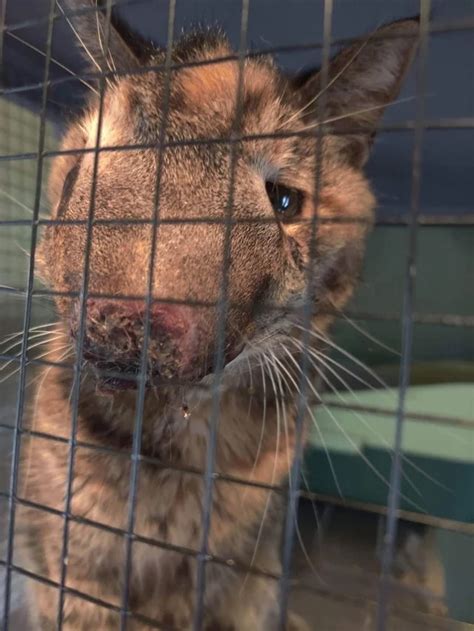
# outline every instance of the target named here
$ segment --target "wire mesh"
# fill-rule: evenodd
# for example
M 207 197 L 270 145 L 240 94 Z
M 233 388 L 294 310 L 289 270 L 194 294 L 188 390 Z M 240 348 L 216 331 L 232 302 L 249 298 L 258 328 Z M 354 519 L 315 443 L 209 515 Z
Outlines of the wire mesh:
M 22 287 L 0 286 L 0 297 L 12 295 L 25 300 L 20 352 L 1 352 L 0 362 L 11 362 L 18 370 L 15 423 L 0 422 L 0 429 L 11 432 L 13 438 L 9 490 L 0 492 L 0 497 L 8 501 L 8 523 L 5 558 L 0 564 L 5 570 L 3 630 L 13 629 L 10 618 L 13 573 L 54 588 L 58 594 L 56 629 L 66 628 L 65 614 L 67 597 L 75 597 L 119 615 L 121 631 L 126 631 L 132 621 L 156 629 L 176 629 L 175 625 L 149 617 L 130 608 L 134 546 L 140 543 L 196 560 L 196 597 L 192 621 L 194 631 L 205 628 L 206 569 L 212 564 L 246 575 L 258 576 L 278 585 L 278 629 L 287 629 L 290 591 L 294 586 L 292 567 L 295 542 L 299 536 L 297 517 L 300 499 L 351 506 L 349 501 L 302 489 L 303 426 L 308 406 L 325 403 L 310 384 L 310 326 L 315 306 L 313 267 L 308 267 L 303 320 L 305 331 L 299 369 L 295 447 L 287 485 L 271 484 L 225 473 L 216 469 L 216 451 L 222 392 L 222 378 L 226 363 L 226 314 L 236 306 L 229 295 L 229 280 L 232 264 L 232 230 L 235 225 L 272 223 L 275 219 L 233 218 L 237 161 L 242 143 L 305 136 L 313 139 L 317 165 L 314 176 L 314 195 L 318 206 L 321 182 L 321 146 L 328 127 L 324 123 L 309 131 L 256 134 L 242 134 L 245 60 L 261 55 L 319 50 L 323 53 L 321 72 L 323 92 L 328 88 L 331 51 L 333 45 L 353 43 L 353 38 L 332 38 L 333 0 L 324 0 L 322 42 L 248 50 L 248 28 L 251 0 L 242 0 L 238 50 L 235 54 L 194 62 L 174 63 L 176 0 L 169 0 L 165 62 L 126 72 L 114 70 L 51 78 L 52 46 L 54 29 L 58 21 L 98 12 L 98 7 L 61 11 L 56 0 L 50 0 L 48 16 L 5 25 L 6 1 L 1 7 L 0 68 L 6 39 L 24 42 L 17 34 L 23 28 L 47 24 L 43 81 L 19 86 L 1 87 L 0 96 L 9 97 L 41 89 L 41 106 L 37 151 L 0 154 L 0 164 L 27 160 L 36 161 L 35 193 L 32 219 L 0 218 L 0 230 L 9 226 L 31 228 L 27 282 Z M 455 313 L 417 313 L 414 300 L 418 233 L 420 226 L 464 225 L 474 223 L 473 214 L 461 217 L 424 215 L 420 209 L 422 142 L 425 130 L 473 129 L 474 117 L 426 119 L 424 107 L 428 40 L 437 34 L 474 29 L 473 20 L 432 24 L 430 20 L 430 0 L 420 0 L 420 47 L 418 62 L 415 120 L 380 125 L 378 130 L 391 134 L 408 133 L 414 136 L 410 211 L 375 220 L 378 225 L 406 228 L 408 244 L 402 313 L 345 311 L 354 320 L 401 320 L 403 333 L 397 409 L 334 401 L 332 407 L 396 418 L 388 502 L 386 508 L 365 503 L 365 510 L 386 515 L 375 626 L 378 631 L 388 630 L 398 519 L 406 519 L 474 535 L 471 525 L 405 510 L 399 507 L 403 469 L 402 429 L 408 421 L 434 422 L 444 426 L 474 428 L 474 420 L 460 416 L 417 413 L 406 410 L 406 395 L 409 388 L 413 330 L 416 323 L 469 328 L 474 326 L 474 316 Z M 153 302 L 211 308 L 218 312 L 212 383 L 193 386 L 211 392 L 207 454 L 204 468 L 176 464 L 143 449 L 142 440 Z M 88 443 L 77 438 L 86 329 L 87 305 L 90 298 L 129 301 L 145 300 L 143 331 L 139 373 L 130 376 L 137 388 L 132 443 L 128 446 Z M 282 572 L 274 572 L 215 554 L 209 545 L 215 483 L 225 483 L 264 490 L 282 497 L 286 506 L 282 547 Z M 153 295 L 157 239 L 163 226 L 178 224 L 221 225 L 224 231 L 220 288 L 218 301 L 185 300 Z M 166 140 L 172 73 L 186 68 L 230 62 L 238 62 L 238 78 L 233 121 L 229 135 L 194 139 Z M 229 147 L 228 196 L 222 219 L 211 216 L 166 219 L 160 216 L 161 186 L 165 149 L 208 146 Z M 203 481 L 204 485 L 200 546 L 196 549 L 139 534 L 136 530 L 138 484 L 141 466 L 147 463 L 165 471 L 179 471 Z M 140 75 L 152 71 L 163 76 L 164 86 L 158 142 L 106 146 L 102 142 L 104 95 L 108 80 L 117 76 Z M 97 226 L 150 226 L 151 232 L 146 294 L 118 295 L 89 291 L 90 258 Z M 151 218 L 95 218 L 95 209 L 100 155 L 159 148 Z M 100 454 L 111 454 L 131 463 L 125 529 L 73 513 L 75 455 L 79 450 Z M 124 577 L 119 605 L 68 586 L 69 541 L 72 524 L 80 524 L 118 537 L 125 542 Z M 99 83 L 98 118 L 94 147 L 53 150 L 46 148 L 48 95 L 51 88 L 60 85 L 66 90 L 76 81 Z M 80 292 L 66 292 L 35 288 L 36 252 L 39 230 L 45 227 L 83 226 L 87 234 Z M 46 219 L 40 216 L 46 160 L 63 156 L 92 154 L 93 166 L 87 219 Z M 63 509 L 59 509 L 21 497 L 18 489 L 21 445 L 24 436 L 67 447 L 67 478 Z M 70 435 L 58 436 L 24 426 L 28 369 L 36 367 L 45 369 L 60 368 L 72 375 Z M 34 298 L 78 298 L 78 327 L 75 361 L 52 361 L 31 356 L 29 342 L 33 324 Z M 18 506 L 53 515 L 63 521 L 59 581 L 33 572 L 15 561 L 15 522 Z M 360 223 L 352 217 L 326 218 L 315 214 L 307 221 L 310 231 L 310 261 L 317 259 L 316 228 L 327 223 Z M 108 57 L 112 8 L 134 2 L 106 0 L 103 10 L 105 16 L 104 57 Z M 309 593 L 326 594 L 324 583 L 297 582 L 299 588 Z M 121 378 L 121 374 L 107 369 L 101 372 L 108 378 Z M 186 381 L 170 380 L 171 387 L 186 387 Z M 340 132 L 345 135 L 362 131 L 360 126 Z M 320 114 L 324 110 L 325 96 L 318 103 Z M 276 312 L 281 308 L 277 303 L 267 308 Z M 339 317 L 338 311 L 328 311 L 328 315 Z M 351 504 L 364 509 L 363 502 Z

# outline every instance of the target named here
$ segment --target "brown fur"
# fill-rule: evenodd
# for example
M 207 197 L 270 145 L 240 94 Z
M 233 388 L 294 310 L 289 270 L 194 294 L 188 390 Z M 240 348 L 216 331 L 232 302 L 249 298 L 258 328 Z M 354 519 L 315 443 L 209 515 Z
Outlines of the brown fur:
M 258 357 L 270 349 L 276 353 L 290 334 L 298 338 L 308 267 L 311 263 L 316 298 L 313 325 L 325 333 L 332 318 L 325 311 L 330 307 L 342 308 L 352 293 L 375 203 L 361 169 L 380 110 L 347 136 L 326 134 L 317 152 L 314 138 L 299 136 L 250 140 L 237 145 L 232 215 L 231 252 L 226 321 L 226 363 L 221 388 L 216 456 L 216 472 L 241 479 L 281 486 L 288 474 L 295 447 L 296 389 L 287 382 L 283 400 L 268 374 L 263 381 Z M 154 305 L 165 299 L 199 302 L 191 318 L 198 340 L 192 367 L 196 376 L 212 360 L 219 318 L 215 305 L 220 298 L 232 151 L 228 142 L 176 146 L 181 139 L 227 138 L 235 125 L 239 64 L 229 61 L 172 71 L 166 131 L 167 148 L 100 152 L 94 203 L 95 220 L 152 218 L 155 183 L 160 160 L 159 223 L 152 285 Z M 170 628 L 191 628 L 196 592 L 196 553 L 201 547 L 205 466 L 213 404 L 210 373 L 178 386 L 165 382 L 146 392 L 134 533 L 140 538 L 132 543 L 132 574 L 128 605 L 132 613 L 149 617 Z M 126 540 L 117 530 L 127 529 L 136 391 L 114 392 L 110 397 L 96 391 L 96 374 L 85 365 L 79 400 L 66 586 L 119 607 L 122 603 Z M 279 574 L 278 543 L 282 520 L 282 496 L 264 489 L 216 479 L 213 492 L 209 553 L 224 559 Z M 300 131 L 317 121 L 317 104 L 304 108 L 317 92 L 318 74 L 298 89 L 269 61 L 258 59 L 244 62 L 241 133 L 247 135 Z M 206 565 L 205 630 L 266 631 L 277 628 L 277 581 L 240 572 L 239 568 L 210 562 Z M 360 125 L 360 117 L 349 114 L 366 106 L 386 104 L 393 98 L 414 47 L 413 39 L 393 39 L 369 43 L 326 93 L 324 117 L 343 111 L 349 116 L 343 124 Z M 114 303 L 124 306 L 119 297 L 146 295 L 151 229 L 147 224 L 111 226 L 98 223 L 93 227 L 88 292 L 117 297 Z M 105 146 L 158 142 L 166 92 L 163 74 L 151 71 L 118 79 L 106 87 L 100 145 Z M 63 511 L 68 467 L 68 443 L 32 436 L 22 442 L 21 497 Z M 42 277 L 54 290 L 72 292 L 81 290 L 87 227 L 67 223 L 47 229 L 39 254 Z M 95 155 L 57 157 L 49 180 L 53 215 L 68 220 L 88 219 Z M 63 522 L 61 516 L 35 509 L 22 509 L 17 516 L 19 532 L 25 531 L 30 554 L 22 564 L 56 582 L 60 580 Z M 36 431 L 68 439 L 73 426 L 69 398 L 73 377 L 64 368 L 46 368 L 30 422 Z M 265 180 L 277 180 L 304 193 L 303 219 L 353 217 L 356 223 L 317 223 L 315 261 L 310 262 L 311 223 L 277 222 L 265 190 Z M 64 629 L 119 629 L 119 614 L 68 593 L 65 600 Z M 185 38 L 174 51 L 174 62 L 208 60 L 231 53 L 225 38 L 208 33 Z M 92 306 L 86 317 L 85 336 L 123 362 L 126 352 L 115 338 L 125 327 L 123 315 L 113 324 L 96 320 Z M 67 131 L 63 148 L 95 147 L 99 116 L 97 103 L 92 101 L 86 113 Z M 111 40 L 111 54 L 125 59 L 126 67 L 162 64 L 165 55 L 147 48 L 140 61 L 114 30 Z M 35 591 L 41 629 L 53 628 L 57 613 L 57 590 L 38 584 Z M 59 297 L 57 303 L 65 337 L 78 329 L 78 299 Z M 386 27 L 390 34 L 416 35 L 417 23 L 407 22 Z M 360 44 L 334 60 L 330 75 L 335 76 Z M 166 363 L 162 349 L 151 342 L 150 358 Z M 316 155 L 320 155 L 318 197 L 315 188 Z M 144 629 L 146 624 L 132 617 L 127 628 Z M 169 368 L 171 376 L 179 374 L 179 357 Z M 74 167 L 76 179 L 66 187 L 63 182 Z M 168 546 L 181 546 L 192 554 L 182 553 Z M 107 525 L 108 531 L 98 529 L 93 523 Z

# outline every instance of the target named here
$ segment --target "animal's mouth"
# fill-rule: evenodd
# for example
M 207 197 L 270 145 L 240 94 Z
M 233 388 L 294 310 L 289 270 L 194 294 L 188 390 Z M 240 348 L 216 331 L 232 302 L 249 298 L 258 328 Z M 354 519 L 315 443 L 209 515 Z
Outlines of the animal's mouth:
M 97 360 L 88 353 L 84 353 L 84 359 L 86 359 L 96 383 L 96 389 L 99 394 L 112 394 L 124 391 L 135 391 L 139 389 L 142 379 L 142 371 L 139 361 L 130 364 L 112 361 Z M 213 370 L 210 369 L 195 371 L 191 374 L 180 376 L 163 365 L 161 371 L 159 367 L 148 367 L 144 376 L 146 390 L 166 385 L 197 382 Z
M 82 356 L 97 385 L 98 392 L 108 393 L 137 390 L 144 378 L 146 389 L 176 384 L 181 385 L 197 383 L 214 370 L 215 358 L 215 341 L 212 337 L 212 320 L 206 319 L 207 312 L 196 315 L 192 308 L 182 305 L 155 305 L 151 307 L 149 336 L 145 335 L 143 303 L 118 304 L 109 301 L 88 299 L 87 314 L 82 342 Z M 233 337 L 226 335 L 224 354 L 224 366 L 242 351 L 242 344 Z M 72 315 L 70 332 L 73 339 L 78 341 L 79 313 L 77 307 Z M 146 358 L 142 357 L 146 340 Z
M 86 351 L 83 356 L 91 370 L 98 394 L 111 395 L 126 391 L 138 391 L 142 378 L 142 373 L 140 361 L 128 363 L 99 359 L 91 353 Z M 175 385 L 179 386 L 195 384 L 214 372 L 213 362 L 209 360 L 202 363 L 201 367 L 181 375 L 165 364 L 161 368 L 158 366 L 148 367 L 145 375 L 145 389 L 149 389 Z M 243 351 L 243 346 L 238 349 L 234 347 L 227 352 L 224 357 L 224 366 L 237 357 Z
M 134 366 L 124 367 L 116 364 L 100 363 L 97 364 L 91 363 L 96 383 L 97 392 L 104 394 L 130 390 L 138 390 L 141 379 L 141 372 L 139 366 Z M 148 371 L 145 376 L 145 388 L 150 388 L 159 381 L 159 375 L 157 371 Z

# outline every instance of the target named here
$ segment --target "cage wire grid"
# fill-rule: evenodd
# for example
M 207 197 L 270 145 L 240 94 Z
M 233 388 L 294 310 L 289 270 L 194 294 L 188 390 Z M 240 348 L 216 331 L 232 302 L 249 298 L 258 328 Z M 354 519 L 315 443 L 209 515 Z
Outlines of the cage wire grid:
M 250 0 L 242 0 L 239 45 L 237 54 L 199 62 L 175 64 L 172 59 L 175 29 L 176 0 L 169 0 L 165 64 L 145 69 L 163 73 L 165 84 L 158 148 L 199 144 L 226 143 L 230 149 L 228 197 L 223 219 L 207 217 L 196 219 L 182 218 L 170 220 L 160 218 L 160 186 L 164 151 L 159 152 L 152 218 L 148 220 L 95 219 L 95 197 L 99 155 L 106 151 L 133 151 L 157 147 L 157 143 L 105 147 L 100 144 L 106 81 L 118 71 L 84 74 L 50 79 L 50 66 L 56 62 L 52 57 L 52 39 L 55 21 L 98 10 L 92 7 L 74 11 L 58 11 L 55 0 L 51 0 L 48 17 L 5 26 L 6 4 L 4 0 L 0 14 L 0 65 L 5 37 L 18 37 L 15 33 L 25 27 L 47 22 L 47 32 L 43 82 L 12 88 L 2 88 L 1 95 L 10 96 L 31 90 L 42 90 L 38 147 L 37 152 L 0 155 L 0 161 L 36 160 L 36 181 L 32 220 L 0 219 L 0 226 L 31 226 L 30 260 L 26 287 L 0 287 L 0 295 L 9 293 L 25 297 L 23 332 L 20 354 L 1 353 L 0 361 L 17 364 L 19 374 L 15 426 L 0 422 L 0 428 L 13 431 L 13 451 L 9 491 L 0 493 L 8 502 L 8 525 L 6 559 L 0 561 L 5 570 L 5 598 L 3 630 L 9 630 L 12 573 L 17 573 L 55 588 L 59 594 L 57 629 L 63 629 L 65 596 L 69 594 L 120 614 L 120 629 L 126 631 L 128 620 L 135 619 L 158 629 L 170 628 L 128 608 L 133 542 L 140 542 L 194 558 L 197 562 L 196 600 L 193 628 L 197 631 L 202 628 L 207 564 L 215 563 L 243 572 L 258 575 L 279 583 L 280 629 L 285 629 L 291 584 L 290 571 L 298 503 L 302 497 L 317 501 L 324 496 L 300 488 L 303 446 L 302 429 L 307 404 L 319 402 L 308 390 L 309 356 L 308 332 L 303 340 L 297 412 L 297 440 L 288 488 L 252 481 L 215 472 L 215 455 L 222 376 L 225 364 L 225 315 L 232 305 L 228 293 L 232 227 L 243 220 L 233 218 L 235 171 L 241 142 L 302 134 L 313 137 L 316 156 L 320 152 L 321 140 L 326 131 L 327 122 L 308 132 L 244 136 L 241 132 L 244 61 L 256 55 L 305 49 L 322 50 L 323 93 L 327 86 L 331 45 L 349 42 L 331 38 L 333 0 L 324 0 L 323 41 L 313 44 L 279 47 L 249 52 L 247 37 Z M 151 225 L 151 243 L 146 296 L 119 296 L 120 300 L 145 299 L 144 341 L 141 351 L 132 448 L 131 452 L 82 442 L 76 436 L 87 304 L 87 298 L 118 298 L 88 291 L 90 255 L 94 225 L 130 225 L 134 223 Z M 142 424 L 146 389 L 147 357 L 150 335 L 150 307 L 155 300 L 180 304 L 215 307 L 219 315 L 215 349 L 210 428 L 205 470 L 180 466 L 141 453 Z M 406 394 L 409 385 L 413 326 L 417 322 L 466 327 L 474 327 L 474 317 L 449 314 L 416 313 L 414 309 L 417 239 L 419 225 L 455 225 L 474 222 L 472 215 L 462 218 L 423 216 L 420 211 L 420 194 L 423 132 L 428 129 L 474 128 L 474 118 L 426 120 L 424 106 L 425 78 L 429 39 L 439 33 L 474 28 L 472 21 L 432 25 L 430 21 L 430 0 L 420 0 L 420 44 L 417 58 L 416 115 L 413 121 L 379 126 L 379 130 L 392 133 L 412 133 L 414 137 L 412 164 L 412 188 L 409 212 L 383 220 L 376 220 L 376 225 L 399 225 L 407 228 L 408 254 L 405 264 L 405 284 L 402 314 L 402 349 L 394 450 L 387 508 L 369 508 L 386 515 L 375 625 L 376 631 L 387 629 L 397 521 L 400 516 L 472 533 L 471 527 L 400 510 L 399 505 L 402 465 L 402 438 L 405 421 L 413 418 L 455 426 L 474 427 L 471 419 L 409 413 L 405 410 Z M 208 544 L 213 486 L 216 480 L 268 490 L 284 495 L 287 505 L 284 532 L 281 575 L 211 554 Z M 214 303 L 155 298 L 152 293 L 157 240 L 160 226 L 168 223 L 223 223 L 225 231 L 220 299 Z M 191 66 L 222 63 L 230 60 L 238 62 L 238 85 L 233 126 L 228 138 L 209 138 L 166 142 L 166 130 L 170 101 L 170 76 L 172 71 Z M 205 483 L 200 549 L 189 549 L 134 533 L 138 474 L 141 461 L 166 469 L 183 471 L 203 478 Z M 97 452 L 114 453 L 132 462 L 128 503 L 127 529 L 123 530 L 75 515 L 71 504 L 75 454 L 78 447 Z M 125 538 L 126 547 L 124 583 L 120 607 L 67 586 L 68 537 L 71 522 L 84 524 Z M 51 86 L 78 81 L 99 81 L 99 118 L 95 147 L 50 151 L 45 149 L 45 133 L 48 93 Z M 84 225 L 87 234 L 81 292 L 60 292 L 34 288 L 35 254 L 39 229 L 45 225 Z M 45 160 L 63 154 L 81 155 L 92 152 L 94 161 L 88 220 L 44 219 L 39 216 Z M 24 434 L 68 445 L 68 475 L 64 510 L 59 510 L 19 497 L 17 489 L 21 440 Z M 27 366 L 58 366 L 74 372 L 71 400 L 72 428 L 69 439 L 23 427 Z M 33 300 L 35 296 L 72 297 L 80 300 L 79 334 L 74 365 L 30 357 L 28 344 L 32 317 Z M 53 581 L 15 564 L 13 560 L 16 506 L 26 506 L 56 515 L 64 520 L 60 580 Z M 319 222 L 355 221 L 351 218 L 323 219 L 315 213 L 311 219 L 311 258 L 316 256 L 316 228 Z M 311 277 L 313 266 L 308 266 L 307 293 L 304 312 L 305 324 L 309 324 L 314 310 Z M 111 13 L 114 6 L 134 3 L 129 0 L 107 0 L 104 7 L 106 16 L 105 51 L 108 51 Z M 386 313 L 382 315 L 353 312 L 351 318 L 399 320 L 400 314 Z M 334 406 L 369 413 L 375 410 L 366 406 L 339 402 Z M 324 587 L 300 584 L 306 590 L 324 593 Z M 319 191 L 318 166 L 315 173 L 316 208 Z M 393 409 L 376 408 L 378 412 L 393 417 Z M 317 107 L 323 108 L 324 97 Z M 119 376 L 108 371 L 107 376 Z

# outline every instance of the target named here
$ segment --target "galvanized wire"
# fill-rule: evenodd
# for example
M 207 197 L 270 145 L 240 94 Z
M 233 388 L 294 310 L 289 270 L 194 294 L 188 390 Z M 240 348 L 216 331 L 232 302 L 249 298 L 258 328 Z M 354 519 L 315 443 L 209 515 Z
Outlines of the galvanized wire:
M 0 423 L 0 428 L 13 432 L 13 452 L 9 490 L 0 495 L 10 503 L 6 558 L 0 562 L 6 573 L 3 630 L 8 631 L 12 571 L 58 589 L 57 629 L 64 626 L 64 600 L 68 594 L 119 613 L 121 631 L 126 631 L 130 619 L 158 629 L 170 628 L 129 609 L 129 597 L 134 543 L 143 543 L 195 559 L 197 563 L 194 631 L 201 631 L 204 623 L 207 564 L 214 563 L 277 582 L 279 589 L 279 629 L 286 630 L 290 590 L 296 587 L 324 595 L 323 586 L 292 581 L 291 568 L 299 499 L 343 504 L 344 500 L 303 490 L 300 483 L 303 454 L 302 428 L 307 406 L 320 403 L 308 390 L 310 361 L 308 335 L 304 334 L 296 422 L 296 446 L 288 484 L 276 485 L 261 483 L 215 472 L 215 454 L 220 410 L 221 382 L 225 364 L 225 340 L 226 314 L 233 305 L 228 295 L 232 227 L 240 223 L 264 223 L 266 219 L 233 219 L 235 173 L 240 144 L 262 139 L 302 136 L 313 138 L 316 156 L 314 187 L 317 200 L 320 186 L 320 146 L 328 125 L 321 124 L 314 131 L 242 135 L 244 62 L 258 55 L 318 50 L 322 52 L 322 92 L 327 85 L 330 53 L 333 46 L 354 42 L 353 38 L 333 39 L 331 35 L 333 0 L 324 0 L 323 42 L 290 46 L 280 46 L 249 52 L 247 46 L 250 0 L 242 0 L 239 48 L 237 53 L 210 60 L 174 64 L 172 57 L 175 24 L 176 0 L 169 0 L 166 57 L 164 63 L 128 72 L 79 73 L 72 77 L 50 78 L 52 38 L 55 21 L 65 16 L 55 11 L 55 0 L 51 0 L 49 16 L 16 24 L 4 25 L 6 2 L 0 8 L 0 68 L 5 35 L 15 36 L 16 31 L 46 22 L 48 30 L 43 79 L 29 85 L 1 88 L 0 95 L 11 96 L 34 90 L 43 90 L 38 148 L 35 152 L 0 155 L 0 161 L 37 160 L 35 199 L 32 220 L 0 219 L 0 226 L 31 226 L 29 275 L 26 288 L 0 287 L 0 294 L 18 294 L 26 298 L 21 349 L 19 354 L 0 354 L 0 362 L 18 362 L 20 371 L 15 424 Z M 142 449 L 141 439 L 147 375 L 147 358 L 150 334 L 150 318 L 157 238 L 160 226 L 168 223 L 222 224 L 225 229 L 220 297 L 216 302 L 181 301 L 168 296 L 157 297 L 163 303 L 214 307 L 219 315 L 215 342 L 214 377 L 210 390 L 212 396 L 206 464 L 203 470 L 160 460 Z M 87 302 L 91 298 L 118 298 L 88 291 L 90 254 L 95 225 L 151 225 L 151 243 L 146 296 L 120 296 L 120 300 L 145 299 L 144 342 L 141 350 L 140 371 L 136 378 L 138 389 L 132 442 L 129 449 L 85 443 L 76 437 Z M 411 413 L 406 410 L 406 395 L 409 384 L 413 327 L 415 323 L 474 327 L 473 315 L 418 313 L 414 311 L 414 297 L 418 226 L 434 226 L 474 224 L 474 213 L 459 217 L 422 215 L 420 208 L 422 135 L 429 130 L 474 129 L 474 117 L 426 120 L 423 106 L 428 37 L 436 34 L 474 29 L 473 20 L 431 24 L 429 18 L 430 0 L 420 0 L 421 46 L 416 94 L 417 110 L 415 120 L 379 126 L 380 130 L 391 133 L 415 133 L 410 211 L 377 220 L 376 225 L 407 226 L 410 249 L 406 265 L 405 296 L 402 313 L 348 313 L 353 319 L 402 320 L 403 334 L 398 410 L 331 401 L 331 407 L 392 417 L 395 422 L 395 439 L 388 505 L 383 507 L 348 501 L 344 504 L 387 515 L 387 527 L 383 548 L 376 628 L 380 631 L 386 630 L 393 581 L 391 575 L 398 518 L 472 534 L 474 527 L 458 522 L 401 510 L 399 504 L 402 469 L 402 429 L 408 420 L 431 422 L 458 427 L 474 428 L 474 420 L 433 414 Z M 217 480 L 266 490 L 282 496 L 287 506 L 283 543 L 282 571 L 278 574 L 212 554 L 209 548 L 213 489 Z M 173 70 L 226 62 L 238 62 L 238 85 L 233 126 L 229 137 L 166 140 L 166 128 L 170 103 L 170 75 Z M 175 147 L 218 144 L 228 145 L 230 158 L 228 199 L 223 219 L 213 217 L 160 219 L 160 184 L 165 150 Z M 204 481 L 202 539 L 197 550 L 138 535 L 135 531 L 139 469 L 142 463 L 195 475 Z M 101 144 L 104 88 L 108 77 L 154 71 L 163 73 L 164 83 L 161 123 L 158 142 L 108 147 Z M 137 151 L 150 148 L 159 150 L 153 213 L 151 219 L 95 219 L 95 198 L 99 157 L 102 152 Z M 72 509 L 75 453 L 79 448 L 118 454 L 131 464 L 127 527 L 121 529 L 74 515 Z M 124 583 L 120 607 L 71 588 L 66 584 L 70 522 L 83 524 L 123 537 L 125 541 Z M 99 119 L 95 146 L 81 149 L 45 151 L 46 112 L 50 87 L 77 81 L 99 80 Z M 33 289 L 37 237 L 39 228 L 48 225 L 83 225 L 87 231 L 82 286 L 78 293 Z M 40 219 L 39 213 L 44 161 L 62 155 L 81 155 L 92 152 L 94 161 L 89 212 L 86 220 Z M 58 510 L 17 496 L 17 489 L 21 438 L 25 435 L 68 445 L 68 474 L 64 510 Z M 29 366 L 59 366 L 74 373 L 71 401 L 71 435 L 67 438 L 25 428 L 22 422 L 25 407 L 26 371 Z M 80 311 L 75 364 L 29 358 L 28 339 L 34 297 L 74 297 L 79 299 Z M 13 563 L 16 505 L 50 513 L 64 519 L 60 578 L 57 582 L 38 575 Z M 311 221 L 311 259 L 316 257 L 316 228 L 321 223 L 357 222 L 350 218 L 324 219 L 315 214 Z M 304 320 L 308 329 L 313 313 L 312 266 L 309 265 Z M 107 54 L 112 6 L 131 4 L 131 0 L 107 0 L 105 45 Z M 64 12 L 69 17 L 79 16 L 96 8 Z M 317 105 L 323 111 L 325 94 Z
M 410 210 L 411 221 L 408 230 L 408 254 L 406 262 L 402 330 L 402 352 L 400 362 L 399 396 L 388 501 L 387 522 L 382 549 L 380 585 L 375 626 L 376 631 L 386 631 L 388 620 L 390 591 L 390 580 L 395 551 L 398 516 L 397 511 L 401 493 L 402 465 L 402 443 L 407 392 L 409 387 L 414 323 L 413 318 L 415 295 L 418 224 L 416 220 L 419 211 L 420 201 L 423 128 L 428 42 L 431 0 L 420 0 L 420 42 L 418 60 L 417 85 L 417 106 L 412 169 L 412 188 Z
M 13 438 L 13 451 L 11 467 L 6 561 L 4 613 L 2 626 L 5 631 L 9 628 L 11 585 L 15 530 L 15 515 L 21 439 L 21 433 L 25 404 L 26 382 L 26 371 L 27 367 L 29 330 L 32 316 L 32 293 L 35 269 L 35 256 L 37 244 L 38 230 L 37 220 L 40 210 L 44 160 L 42 156 L 44 149 L 46 133 L 46 112 L 48 97 L 48 82 L 52 44 L 53 27 L 54 23 L 51 18 L 48 23 L 47 46 L 44 69 L 44 75 L 42 99 L 38 144 L 38 158 L 36 172 L 35 194 L 31 227 L 30 256 L 28 270 L 27 294 L 24 314 L 20 364 L 16 412 L 15 427 Z M 50 0 L 49 12 L 50 18 L 54 10 L 55 0 Z

